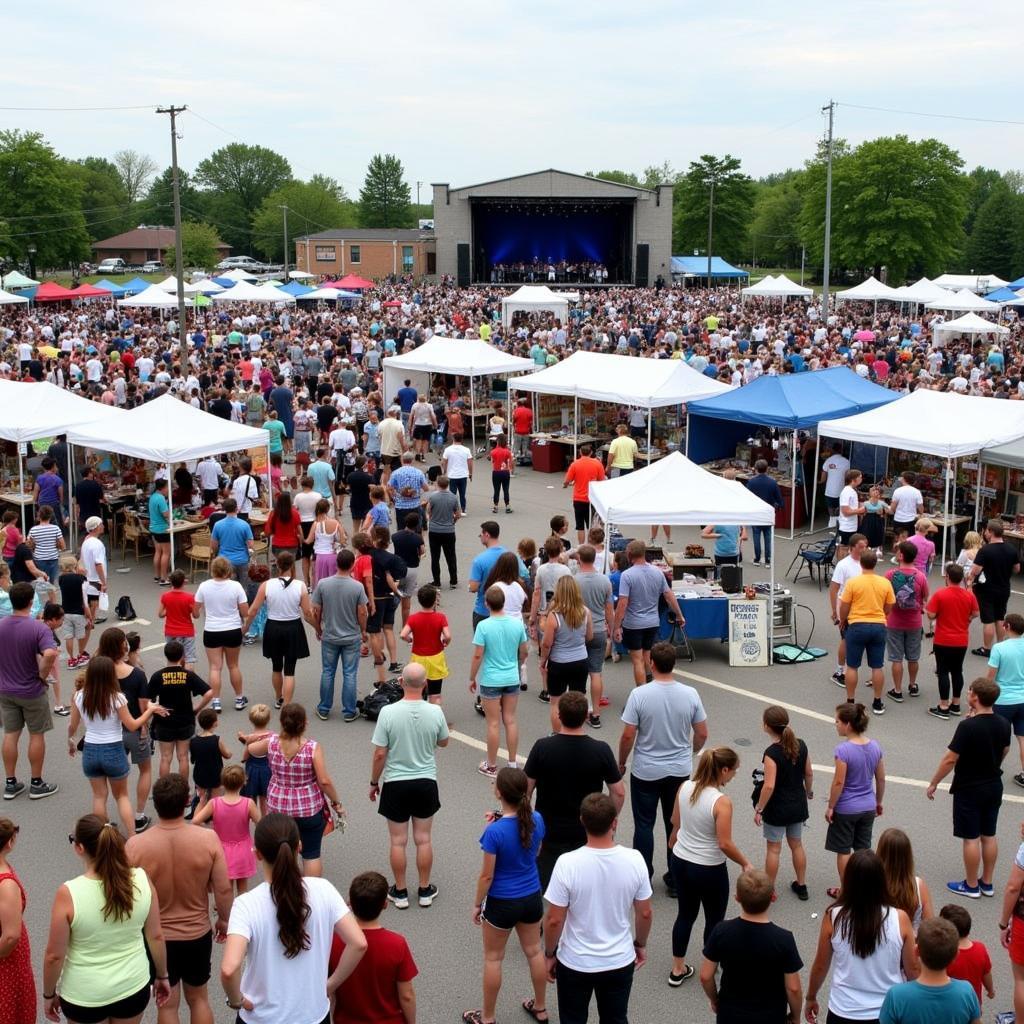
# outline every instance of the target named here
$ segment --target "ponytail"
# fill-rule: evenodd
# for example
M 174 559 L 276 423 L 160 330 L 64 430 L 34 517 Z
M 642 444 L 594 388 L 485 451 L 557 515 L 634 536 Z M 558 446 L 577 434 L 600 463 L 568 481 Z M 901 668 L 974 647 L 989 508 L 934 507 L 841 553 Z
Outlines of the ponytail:
M 284 948 L 286 958 L 293 959 L 301 952 L 310 949 L 310 938 L 305 926 L 311 912 L 297 858 L 299 843 L 299 831 L 292 817 L 278 813 L 270 813 L 261 819 L 254 832 L 254 843 L 264 861 L 272 865 L 270 885 L 272 899 L 276 907 L 279 940 Z
M 524 850 L 529 850 L 532 846 L 535 828 L 533 812 L 528 793 L 528 781 L 524 770 L 510 766 L 500 770 L 496 777 L 496 787 L 500 797 L 508 804 L 515 808 L 520 842 Z
M 797 762 L 800 752 L 799 743 L 791 726 L 788 712 L 782 707 L 775 704 L 765 709 L 763 716 L 763 724 L 779 737 L 779 743 L 786 758 L 793 763 Z
M 81 817 L 75 825 L 74 841 L 83 848 L 102 884 L 105 900 L 103 908 L 104 920 L 122 921 L 130 917 L 134 906 L 135 892 L 133 872 L 125 851 L 125 840 L 116 826 L 97 815 L 92 814 Z
M 721 774 L 724 770 L 736 768 L 739 764 L 739 756 L 734 750 L 728 747 L 723 746 L 704 751 L 691 780 L 694 784 L 690 797 L 690 805 L 695 805 L 704 789 L 710 786 L 717 786 L 720 780 Z

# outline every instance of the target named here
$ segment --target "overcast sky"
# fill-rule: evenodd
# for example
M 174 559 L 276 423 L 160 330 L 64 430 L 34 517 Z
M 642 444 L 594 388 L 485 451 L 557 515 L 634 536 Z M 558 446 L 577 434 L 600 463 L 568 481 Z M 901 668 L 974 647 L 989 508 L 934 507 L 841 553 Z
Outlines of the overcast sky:
M 856 109 L 856 105 L 1024 122 L 1020 107 L 1019 6 L 1003 0 L 967 4 L 946 0 L 862 0 L 858 4 L 801 0 L 717 3 L 526 0 L 489 4 L 459 0 L 333 4 L 297 0 L 95 5 L 51 0 L 43 5 L 4 5 L 5 54 L 0 66 L 0 107 L 187 104 L 194 113 L 181 119 L 180 161 L 189 170 L 211 151 L 235 139 L 265 145 L 287 156 L 298 178 L 321 172 L 334 176 L 355 196 L 372 153 L 393 151 L 403 160 L 415 199 L 416 183 L 446 182 L 461 185 L 552 166 L 576 172 L 612 168 L 635 170 L 667 160 L 678 169 L 702 153 L 734 153 L 753 176 L 802 164 L 824 132 L 821 108 L 831 97 L 838 101 L 836 132 L 854 143 L 882 134 L 938 137 L 960 151 L 968 167 L 1024 168 L 1024 127 Z M 38 129 L 66 156 L 104 155 L 131 146 L 169 164 L 168 121 L 147 110 L 44 112 L 0 110 L 0 128 Z

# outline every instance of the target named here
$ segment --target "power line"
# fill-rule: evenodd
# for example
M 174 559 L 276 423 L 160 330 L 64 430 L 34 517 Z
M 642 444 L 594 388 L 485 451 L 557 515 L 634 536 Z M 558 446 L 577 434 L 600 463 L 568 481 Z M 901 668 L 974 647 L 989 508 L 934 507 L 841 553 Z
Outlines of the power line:
M 949 119 L 961 121 L 1010 126 L 1017 126 L 1024 127 L 1024 121 L 997 119 L 945 113 L 923 112 L 857 104 L 836 101 L 836 105 L 868 111 L 941 119 Z
M 145 110 L 153 110 L 157 104 L 148 105 L 120 106 L 74 107 L 32 106 L 0 106 L 0 111 L 15 112 L 99 112 Z

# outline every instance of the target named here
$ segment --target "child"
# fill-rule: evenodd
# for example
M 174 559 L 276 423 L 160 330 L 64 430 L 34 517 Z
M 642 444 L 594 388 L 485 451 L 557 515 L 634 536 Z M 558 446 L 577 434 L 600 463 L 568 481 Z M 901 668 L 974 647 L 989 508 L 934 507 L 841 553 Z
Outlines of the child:
M 260 703 L 252 706 L 249 711 L 248 717 L 255 730 L 252 734 L 246 734 L 240 731 L 237 735 L 244 748 L 242 756 L 246 777 L 244 793 L 247 797 L 257 800 L 261 815 L 266 813 L 267 794 L 270 778 L 270 769 L 267 755 L 258 756 L 251 753 L 247 745 L 268 738 L 270 734 L 266 728 L 270 721 L 271 711 L 268 705 Z
M 219 796 L 221 792 L 221 777 L 224 759 L 230 759 L 232 755 L 216 732 L 218 713 L 211 708 L 205 708 L 197 715 L 197 724 L 201 733 L 189 740 L 189 754 L 193 767 L 193 779 L 196 789 L 193 807 L 198 799 L 198 809 L 200 810 L 215 796 Z
M 918 979 L 893 986 L 886 994 L 879 1017 L 879 1024 L 925 1024 L 930 1021 L 941 1021 L 945 1024 L 972 1024 L 981 1018 L 980 1003 L 970 984 L 961 980 L 951 980 L 946 969 L 957 958 L 959 941 L 957 929 L 948 920 L 938 917 L 923 921 L 917 933 L 916 949 L 921 963 L 921 970 Z
M 253 800 L 241 794 L 246 782 L 246 773 L 242 766 L 233 764 L 225 767 L 221 774 L 221 782 L 224 792 L 223 796 L 216 797 L 195 812 L 192 819 L 194 824 L 201 824 L 212 818 L 213 828 L 223 847 L 229 878 L 235 885 L 236 894 L 247 892 L 248 881 L 257 870 L 249 824 L 259 824 L 261 814 Z
M 384 487 L 379 485 L 374 485 L 369 488 L 370 499 L 373 503 L 362 523 L 361 528 L 363 532 L 369 533 L 375 525 L 390 528 L 390 511 L 386 499 L 386 491 Z
M 176 569 L 170 576 L 171 589 L 162 593 L 160 598 L 159 617 L 165 619 L 164 632 L 166 641 L 177 640 L 182 644 L 185 654 L 185 668 L 189 671 L 194 671 L 197 660 L 194 619 L 199 617 L 201 609 L 196 605 L 193 594 L 185 589 L 186 574 L 182 569 Z
M 16 549 L 23 539 L 22 534 L 17 524 L 18 520 L 18 513 L 12 510 L 4 512 L 0 526 L 0 534 L 3 538 L 2 554 L 9 567 L 13 568 Z
M 58 634 L 63 632 L 65 620 L 65 613 L 62 606 L 51 602 L 46 604 L 42 613 L 42 621 L 44 625 L 51 629 L 59 648 L 59 638 Z M 54 699 L 53 713 L 62 717 L 70 715 L 70 710 L 62 702 L 59 675 L 59 656 L 53 663 L 47 682 L 53 689 Z
M 917 556 L 914 561 L 915 567 L 927 576 L 930 570 L 936 551 L 936 544 L 929 538 L 928 534 L 938 532 L 932 520 L 926 517 L 921 517 L 916 522 L 914 534 L 907 539 L 917 549 Z
M 603 528 L 599 526 L 593 526 L 589 529 L 588 536 L 588 543 L 595 548 L 596 556 L 594 566 L 595 571 L 600 574 L 603 574 L 605 570 L 605 560 L 606 556 L 605 547 L 605 532 Z
M 984 542 L 983 537 L 978 532 L 972 531 L 968 531 L 963 538 L 963 546 L 955 562 L 964 569 L 965 577 L 968 575 L 973 565 L 974 559 L 978 551 Z
M 64 609 L 64 628 L 61 635 L 66 644 L 68 668 L 75 668 L 85 664 L 90 659 L 86 651 L 93 624 L 92 618 L 93 610 L 86 599 L 84 588 L 86 580 L 84 568 L 73 554 L 65 554 L 60 557 L 60 574 L 57 581 L 61 604 Z M 78 655 L 73 649 L 78 640 Z
M 247 573 L 248 581 L 245 587 L 247 600 L 250 605 L 254 602 L 258 591 L 261 584 L 270 579 L 270 570 L 268 565 L 256 562 L 251 562 Z M 260 607 L 255 618 L 243 638 L 243 644 L 248 645 L 254 644 L 263 635 L 268 617 L 267 605 L 265 601 Z
M 368 599 L 367 612 L 368 618 L 375 614 L 375 605 L 372 578 L 372 559 L 373 543 L 368 533 L 361 531 L 354 534 L 351 542 L 353 548 L 357 555 L 351 571 L 351 578 L 363 585 Z M 361 658 L 369 655 L 369 646 L 365 643 L 361 647 Z
M 427 675 L 427 685 L 424 697 L 431 703 L 441 705 L 441 690 L 443 681 L 449 674 L 444 650 L 450 642 L 451 636 L 447 617 L 437 609 L 438 591 L 431 585 L 424 585 L 417 590 L 417 600 L 422 610 L 410 615 L 400 634 L 403 641 L 412 642 L 411 661 L 423 666 Z
M 947 969 L 947 973 L 950 977 L 968 982 L 972 985 L 980 1003 L 982 999 L 982 988 L 986 991 L 990 1000 L 995 999 L 991 960 L 984 944 L 970 938 L 972 920 L 968 910 L 957 904 L 947 904 L 941 908 L 939 916 L 948 921 L 957 929 L 959 940 L 957 956 Z
M 619 587 L 622 574 L 629 565 L 628 559 L 624 548 L 612 553 L 612 570 L 608 577 L 611 584 L 613 604 L 617 603 L 619 595 Z M 629 652 L 620 641 L 612 641 L 612 637 L 609 633 L 609 644 L 612 648 L 611 653 L 612 660 L 615 664 L 620 661 L 621 657 Z
M 141 656 L 141 636 L 136 632 L 130 632 L 125 635 L 129 645 L 128 662 L 132 667 L 145 671 Z
M 172 756 L 177 755 L 178 772 L 188 779 L 189 743 L 195 732 L 196 714 L 205 708 L 212 697 L 212 691 L 205 681 L 184 667 L 184 648 L 178 640 L 165 643 L 163 654 L 168 664 L 150 677 L 148 687 L 148 699 L 158 701 L 171 712 L 167 717 L 156 719 L 153 724 L 154 737 L 159 743 L 161 763 L 158 776 L 162 777 L 170 773 Z M 193 697 L 201 697 L 199 703 L 193 706 Z
M 884 542 L 885 524 L 885 516 L 891 513 L 891 507 L 883 500 L 881 488 L 877 485 L 873 485 L 869 490 L 869 496 L 865 506 L 866 512 L 861 522 L 860 531 L 866 536 L 869 546 L 876 549 L 876 553 L 880 558 Z

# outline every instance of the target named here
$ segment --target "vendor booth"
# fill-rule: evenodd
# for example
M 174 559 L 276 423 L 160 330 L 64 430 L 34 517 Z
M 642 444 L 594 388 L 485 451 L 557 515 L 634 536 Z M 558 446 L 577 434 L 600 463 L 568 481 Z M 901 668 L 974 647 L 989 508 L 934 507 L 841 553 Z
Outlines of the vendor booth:
M 955 336 L 980 336 L 990 335 L 994 337 L 1006 337 L 1011 333 L 1009 328 L 984 319 L 971 311 L 953 320 L 943 322 L 933 328 L 933 337 L 940 334 Z
M 759 297 L 784 299 L 791 297 L 805 297 L 813 295 L 813 289 L 795 283 L 784 274 L 780 274 L 776 277 L 769 275 L 759 281 L 754 285 L 742 289 L 741 298 L 744 303 L 749 298 Z
M 697 463 L 708 464 L 714 460 L 713 471 L 722 472 L 729 467 L 749 474 L 755 461 L 764 457 L 782 491 L 785 504 L 775 520 L 778 526 L 789 526 L 791 538 L 796 527 L 804 524 L 807 513 L 805 491 L 813 491 L 817 473 L 808 488 L 797 488 L 797 430 L 815 427 L 822 419 L 865 411 L 893 402 L 899 395 L 862 378 L 847 367 L 835 367 L 823 370 L 776 376 L 763 376 L 729 394 L 692 403 L 687 411 L 687 456 Z M 769 438 L 759 438 L 753 426 L 792 432 L 790 444 Z
M 937 502 L 926 497 L 926 511 L 943 533 L 942 560 L 947 560 L 947 530 L 970 520 L 970 515 L 955 515 L 950 503 L 950 490 L 956 481 L 956 461 L 1024 437 L 1024 408 L 1017 402 L 998 402 L 993 399 L 920 389 L 896 401 L 860 414 L 823 421 L 819 424 L 818 449 L 822 437 L 843 439 L 913 452 L 940 460 L 924 467 L 931 479 L 942 479 L 942 502 L 934 511 L 927 506 Z M 976 506 L 979 499 L 980 474 L 976 474 Z
M 422 393 L 429 394 L 431 375 L 437 374 L 469 377 L 468 393 L 471 407 L 463 413 L 470 417 L 474 452 L 476 448 L 476 420 L 478 416 L 487 417 L 491 411 L 489 386 L 486 393 L 480 389 L 489 378 L 524 372 L 536 365 L 529 359 L 508 354 L 479 339 L 455 339 L 436 335 L 411 352 L 387 357 L 383 360 L 384 400 L 389 405 L 406 378 Z M 510 425 L 511 413 L 505 419 Z
M 986 312 L 998 314 L 1000 310 L 1000 305 L 983 298 L 968 289 L 962 289 L 949 297 L 945 297 L 934 300 L 925 304 L 924 309 L 931 310 L 957 312 Z
M 569 299 L 564 295 L 556 293 L 544 285 L 524 285 L 511 295 L 503 297 L 501 301 L 503 325 L 507 328 L 512 323 L 512 317 L 515 312 L 550 312 L 564 324 L 568 321 Z
M 603 521 L 610 537 L 613 526 L 621 531 L 637 526 L 693 526 L 718 525 L 771 527 L 774 546 L 775 510 L 739 483 L 709 473 L 676 451 L 659 462 L 626 476 L 590 484 L 590 502 Z M 689 638 L 717 638 L 730 641 L 730 662 L 747 666 L 770 665 L 774 636 L 776 595 L 772 560 L 767 588 L 762 584 L 754 591 L 756 598 L 726 595 L 720 588 L 689 576 L 671 581 L 685 619 Z
M 535 394 L 534 423 L 536 445 L 571 445 L 574 459 L 579 444 L 611 440 L 622 409 L 646 410 L 647 444 L 640 454 L 642 461 L 651 461 L 681 447 L 682 437 L 681 407 L 696 400 L 733 392 L 733 387 L 696 371 L 681 360 L 663 360 L 578 351 L 562 361 L 537 372 L 512 380 L 513 390 Z M 564 458 L 550 467 L 548 471 L 556 472 L 563 468 Z M 571 422 L 569 405 L 563 400 L 571 397 L 573 401 Z M 663 410 L 655 431 L 656 410 Z M 533 465 L 539 469 L 536 456 Z

